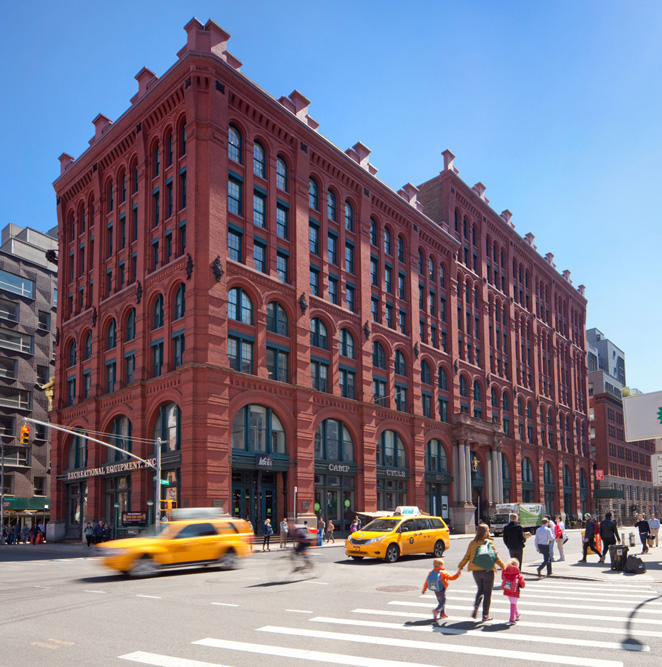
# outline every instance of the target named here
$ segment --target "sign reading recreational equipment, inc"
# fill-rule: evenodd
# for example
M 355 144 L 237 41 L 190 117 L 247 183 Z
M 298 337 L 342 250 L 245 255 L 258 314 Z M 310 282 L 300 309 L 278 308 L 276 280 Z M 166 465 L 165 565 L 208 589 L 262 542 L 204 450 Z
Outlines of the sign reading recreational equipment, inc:
M 134 460 L 127 461 L 109 464 L 91 469 L 78 470 L 67 472 L 63 477 L 65 481 L 69 481 L 77 479 L 81 479 L 98 476 L 113 474 L 141 469 L 147 467 L 142 461 Z M 156 458 L 146 459 L 151 464 L 156 466 Z

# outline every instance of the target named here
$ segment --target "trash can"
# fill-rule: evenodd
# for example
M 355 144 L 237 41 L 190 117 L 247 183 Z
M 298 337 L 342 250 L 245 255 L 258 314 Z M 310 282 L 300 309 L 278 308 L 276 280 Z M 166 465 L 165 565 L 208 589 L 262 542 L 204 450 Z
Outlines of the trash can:
M 610 545 L 609 551 L 611 566 L 611 570 L 622 571 L 624 567 L 628 554 L 628 546 L 621 544 L 614 545 Z
M 629 546 L 634 547 L 636 546 L 635 532 L 630 532 L 629 535 Z
M 316 542 L 316 546 L 322 546 L 323 542 L 323 533 L 322 529 L 318 529 L 317 531 Z

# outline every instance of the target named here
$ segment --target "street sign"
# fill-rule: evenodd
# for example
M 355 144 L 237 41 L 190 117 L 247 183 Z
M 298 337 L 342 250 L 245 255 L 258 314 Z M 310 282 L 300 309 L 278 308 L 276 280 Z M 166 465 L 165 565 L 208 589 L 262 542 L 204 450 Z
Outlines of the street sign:
M 160 484 L 165 486 L 169 486 L 170 484 L 169 480 L 160 479 Z
M 596 470 L 596 480 L 604 480 L 604 471 L 602 470 Z
M 629 442 L 662 437 L 662 391 L 652 393 L 623 397 L 623 404 L 625 432 L 625 440 Z

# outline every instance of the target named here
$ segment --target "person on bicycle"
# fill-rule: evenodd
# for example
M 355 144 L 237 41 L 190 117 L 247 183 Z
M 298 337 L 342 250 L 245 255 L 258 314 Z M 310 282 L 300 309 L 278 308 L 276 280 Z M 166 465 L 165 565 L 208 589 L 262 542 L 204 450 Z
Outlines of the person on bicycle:
M 310 538 L 307 523 L 305 520 L 303 525 L 297 525 L 294 534 L 294 542 L 295 540 L 294 548 L 295 554 L 307 562 L 308 558 L 308 548 L 310 545 Z

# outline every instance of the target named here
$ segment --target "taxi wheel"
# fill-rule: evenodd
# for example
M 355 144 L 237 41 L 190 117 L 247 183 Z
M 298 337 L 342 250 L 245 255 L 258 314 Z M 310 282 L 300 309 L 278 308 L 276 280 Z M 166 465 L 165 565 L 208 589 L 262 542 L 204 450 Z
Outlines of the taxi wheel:
M 365 557 L 361 556 L 352 555 L 351 558 L 355 560 L 361 560 Z
M 228 549 L 218 560 L 218 564 L 220 568 L 226 570 L 230 570 L 235 569 L 238 565 L 238 558 L 236 552 L 232 549 Z
M 399 559 L 400 553 L 399 547 L 395 544 L 390 544 L 387 549 L 385 555 L 385 560 L 390 563 L 394 563 Z
M 434 550 L 433 554 L 435 558 L 440 558 L 444 555 L 445 546 L 444 542 L 442 540 L 438 540 L 435 544 L 434 546 Z
M 159 568 L 158 564 L 155 562 L 153 558 L 148 555 L 144 555 L 136 561 L 128 573 L 130 577 L 139 578 L 154 576 L 158 572 Z

